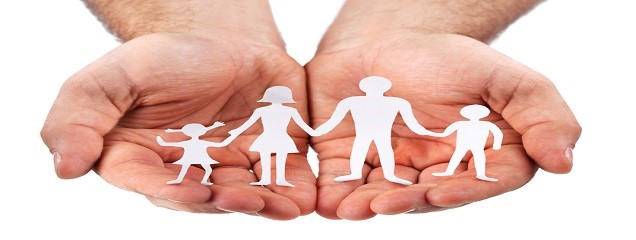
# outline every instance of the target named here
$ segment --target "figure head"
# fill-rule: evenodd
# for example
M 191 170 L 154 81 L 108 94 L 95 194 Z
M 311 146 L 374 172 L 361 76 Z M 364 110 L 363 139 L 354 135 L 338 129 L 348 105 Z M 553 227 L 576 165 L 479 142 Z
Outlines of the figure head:
M 259 102 L 268 102 L 276 104 L 283 103 L 297 103 L 293 100 L 292 96 L 292 92 L 288 87 L 282 86 L 272 86 L 266 90 L 261 100 L 256 101 Z
M 368 95 L 381 95 L 390 89 L 392 84 L 391 81 L 383 77 L 377 76 L 370 76 L 361 80 L 359 84 L 360 89 Z
M 480 105 L 475 104 L 473 105 L 469 105 L 464 107 L 460 110 L 460 114 L 464 117 L 471 120 L 477 120 L 485 117 L 489 115 L 490 111 L 487 107 Z
M 198 137 L 206 133 L 207 131 L 206 127 L 201 124 L 196 123 L 192 123 L 184 126 L 181 130 L 184 134 L 190 137 Z

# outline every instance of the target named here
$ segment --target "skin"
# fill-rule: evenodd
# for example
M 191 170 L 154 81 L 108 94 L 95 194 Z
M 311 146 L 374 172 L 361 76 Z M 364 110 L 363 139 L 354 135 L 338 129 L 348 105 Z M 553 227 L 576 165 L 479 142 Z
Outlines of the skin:
M 534 6 L 539 1 L 490 1 L 464 0 L 379 1 L 349 0 L 322 40 L 315 58 L 303 68 L 286 54 L 266 1 L 236 0 L 141 1 L 125 0 L 86 0 L 87 4 L 123 44 L 69 78 L 63 86 L 41 131 L 42 138 L 53 154 L 56 172 L 60 178 L 77 178 L 92 169 L 112 185 L 142 194 L 157 206 L 186 211 L 212 213 L 239 212 L 275 219 L 292 219 L 315 211 L 326 218 L 365 219 L 380 214 L 436 211 L 459 206 L 513 190 L 530 181 L 539 167 L 551 172 L 566 173 L 572 168 L 572 150 L 580 134 L 580 126 L 551 82 L 541 75 L 489 48 L 484 42 L 493 38 L 509 24 Z M 288 86 L 294 93 L 294 106 L 306 120 L 311 113 L 312 126 L 318 126 L 328 119 L 339 100 L 362 94 L 356 82 L 369 75 L 378 75 L 393 80 L 393 86 L 386 95 L 407 98 L 412 105 L 415 117 L 427 129 L 440 132 L 451 123 L 460 119 L 459 108 L 472 103 L 490 106 L 492 112 L 486 120 L 494 123 L 504 131 L 504 144 L 498 152 L 486 151 L 488 175 L 498 178 L 501 182 L 493 183 L 475 180 L 471 164 L 461 163 L 458 174 L 442 178 L 429 174 L 444 170 L 454 148 L 452 138 L 423 137 L 410 132 L 398 118 L 393 127 L 392 144 L 395 150 L 396 175 L 415 183 L 407 187 L 384 180 L 374 147 L 367 157 L 362 180 L 335 184 L 333 177 L 347 174 L 353 133 L 348 118 L 327 135 L 311 139 L 320 160 L 320 176 L 317 182 L 306 161 L 308 136 L 293 123 L 288 132 L 296 141 L 300 153 L 288 156 L 286 177 L 296 188 L 249 186 L 261 171 L 258 154 L 246 150 L 263 129 L 257 125 L 248 129 L 226 148 L 210 148 L 208 153 L 221 161 L 212 177 L 213 186 L 203 186 L 199 183 L 204 171 L 198 168 L 191 168 L 182 184 L 166 185 L 179 173 L 179 167 L 169 164 L 181 157 L 182 149 L 160 147 L 155 140 L 158 135 L 170 142 L 186 140 L 163 132 L 167 128 L 178 129 L 188 123 L 210 124 L 222 120 L 227 126 L 200 137 L 206 141 L 219 142 L 228 137 L 227 130 L 240 126 L 261 104 L 255 103 L 269 86 Z
M 370 218 L 378 214 L 421 213 L 449 209 L 498 195 L 518 188 L 530 181 L 539 167 L 549 172 L 568 173 L 572 166 L 571 150 L 579 137 L 581 129 L 572 113 L 551 82 L 540 74 L 493 50 L 483 42 L 492 38 L 507 25 L 534 5 L 536 1 L 515 1 L 515 6 L 507 1 L 394 1 L 392 5 L 379 1 L 350 0 L 346 3 L 322 41 L 315 57 L 305 66 L 308 77 L 312 121 L 316 127 L 328 120 L 339 101 L 348 97 L 363 95 L 357 86 L 358 80 L 371 75 L 382 76 L 392 80 L 393 86 L 385 95 L 408 98 L 418 122 L 428 130 L 440 132 L 453 122 L 464 119 L 459 114 L 461 107 L 472 104 L 487 105 L 493 110 L 485 120 L 492 122 L 502 129 L 505 137 L 501 150 L 493 151 L 490 139 L 486 149 L 487 175 L 500 179 L 498 183 L 477 180 L 470 156 L 466 157 L 454 176 L 436 177 L 430 173 L 444 171 L 455 148 L 454 137 L 442 138 L 419 136 L 413 133 L 399 120 L 393 125 L 392 142 L 395 151 L 396 175 L 415 183 L 408 187 L 384 180 L 376 149 L 372 147 L 365 163 L 362 180 L 342 183 L 333 181 L 334 177 L 347 174 L 354 131 L 351 119 L 346 119 L 328 135 L 312 138 L 312 145 L 318 154 L 319 166 L 317 213 L 326 218 L 358 220 Z
M 258 165 L 259 155 L 246 149 L 262 130 L 260 126 L 251 127 L 225 148 L 209 148 L 208 153 L 221 161 L 212 174 L 213 186 L 204 186 L 200 183 L 204 170 L 192 166 L 185 179 L 179 186 L 165 184 L 179 174 L 179 166 L 170 165 L 182 155 L 182 149 L 161 147 L 156 141 L 156 136 L 162 136 L 167 142 L 182 141 L 188 138 L 175 133 L 164 134 L 166 128 L 178 129 L 189 123 L 211 124 L 217 120 L 227 125 L 201 137 L 205 141 L 220 142 L 229 136 L 228 131 L 241 125 L 260 104 L 258 100 L 269 86 L 282 85 L 291 88 L 298 103 L 293 106 L 307 119 L 305 75 L 302 67 L 287 55 L 275 25 L 267 2 L 237 1 L 219 3 L 214 1 L 188 1 L 189 6 L 161 6 L 165 1 L 143 2 L 154 6 L 137 6 L 139 1 L 95 1 L 95 4 L 112 3 L 105 10 L 96 5 L 94 10 L 125 43 L 78 72 L 65 82 L 49 114 L 41 133 L 43 140 L 54 155 L 56 172 L 60 178 L 76 178 L 92 169 L 108 182 L 118 187 L 145 195 L 150 201 L 158 206 L 185 211 L 213 213 L 240 212 L 281 220 L 290 219 L 313 212 L 316 199 L 315 178 L 306 160 L 308 136 L 294 124 L 287 132 L 296 140 L 300 154 L 290 154 L 287 160 L 287 179 L 296 186 L 293 190 L 275 185 L 264 187 L 248 185 L 258 180 L 259 169 L 249 170 Z M 168 15 L 154 19 L 150 16 L 130 16 L 126 10 L 137 8 L 172 9 L 162 12 Z M 186 7 L 189 14 L 170 15 L 172 11 L 183 11 L 178 7 Z M 239 26 L 230 30 L 223 27 L 229 25 Z M 163 19 L 177 19 L 166 24 Z M 217 14 L 232 15 L 225 18 Z M 179 19 L 187 15 L 191 19 Z

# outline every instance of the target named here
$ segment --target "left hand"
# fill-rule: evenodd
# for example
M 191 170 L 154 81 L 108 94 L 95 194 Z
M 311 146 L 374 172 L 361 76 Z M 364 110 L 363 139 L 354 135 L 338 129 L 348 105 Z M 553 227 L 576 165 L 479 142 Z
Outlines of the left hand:
M 454 137 L 436 138 L 419 136 L 412 132 L 398 119 L 393 128 L 392 142 L 395 152 L 396 165 L 395 172 L 397 176 L 416 183 L 408 187 L 385 180 L 375 150 L 370 150 L 361 181 L 333 182 L 334 177 L 349 174 L 349 156 L 354 135 L 353 123 L 344 121 L 329 134 L 311 139 L 320 161 L 317 213 L 327 218 L 366 219 L 378 214 L 394 214 L 408 212 L 428 212 L 452 208 L 481 200 L 516 189 L 530 181 L 539 167 L 554 173 L 565 173 L 571 170 L 572 163 L 567 154 L 574 147 L 581 130 L 572 113 L 551 82 L 541 75 L 475 40 L 457 35 L 428 35 L 406 30 L 395 34 L 382 33 L 380 37 L 366 36 L 360 41 L 348 39 L 323 47 L 307 66 L 312 122 L 317 127 L 328 119 L 338 102 L 347 97 L 364 94 L 358 88 L 358 81 L 367 76 L 376 75 L 392 80 L 393 85 L 386 95 L 405 98 L 412 104 L 414 113 L 420 124 L 431 131 L 440 132 L 453 122 L 464 119 L 459 113 L 461 107 L 472 104 L 488 105 L 494 111 L 484 120 L 496 123 L 504 132 L 503 145 L 499 151 L 487 150 L 487 174 L 500 180 L 496 183 L 477 180 L 471 160 L 467 157 L 452 177 L 435 177 L 430 173 L 444 171 L 454 150 Z
M 295 91 L 294 98 L 300 103 L 306 102 L 304 73 L 301 66 L 285 53 L 283 47 L 264 44 L 251 44 L 217 34 L 201 35 L 186 33 L 156 33 L 142 36 L 125 43 L 71 77 L 63 86 L 42 129 L 43 140 L 52 152 L 61 159 L 56 166 L 57 175 L 62 178 L 78 177 L 93 169 L 108 182 L 121 188 L 143 194 L 153 203 L 159 206 L 187 211 L 212 213 L 239 212 L 254 214 L 273 219 L 290 219 L 313 212 L 316 195 L 315 178 L 304 156 L 297 154 L 288 158 L 288 179 L 296 185 L 294 191 L 273 185 L 266 188 L 248 185 L 258 179 L 259 170 L 249 171 L 259 160 L 258 154 L 246 151 L 260 130 L 256 127 L 245 133 L 230 147 L 221 149 L 209 148 L 210 156 L 222 162 L 212 175 L 213 186 L 204 186 L 199 183 L 204 171 L 193 166 L 179 186 L 165 184 L 177 176 L 180 167 L 172 164 L 183 152 L 180 148 L 162 147 L 156 142 L 158 135 L 168 136 L 163 132 L 168 126 L 177 129 L 189 123 L 208 124 L 213 121 L 222 120 L 232 127 L 238 127 L 259 106 L 256 102 L 268 86 L 286 85 Z M 307 145 L 307 135 L 299 129 L 289 132 L 300 145 Z M 223 131 L 215 131 L 201 138 L 214 142 L 227 136 Z M 307 108 L 302 104 L 296 104 L 296 108 L 306 116 Z M 172 137 L 183 136 L 181 133 L 170 133 Z

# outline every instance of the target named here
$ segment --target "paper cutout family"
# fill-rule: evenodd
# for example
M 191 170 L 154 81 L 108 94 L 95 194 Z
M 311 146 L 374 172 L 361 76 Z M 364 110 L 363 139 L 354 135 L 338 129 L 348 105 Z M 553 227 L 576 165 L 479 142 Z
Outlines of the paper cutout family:
M 208 180 L 212 172 L 211 164 L 220 163 L 208 156 L 207 147 L 224 147 L 260 119 L 264 129 L 248 150 L 259 152 L 262 171 L 260 181 L 251 183 L 251 185 L 269 185 L 271 176 L 271 162 L 272 154 L 276 154 L 276 185 L 294 187 L 285 178 L 285 166 L 288 153 L 298 153 L 298 149 L 286 130 L 291 119 L 311 136 L 320 136 L 334 129 L 349 112 L 352 116 L 356 133 L 350 158 L 350 174 L 334 178 L 335 181 L 341 182 L 361 179 L 364 162 L 371 143 L 375 143 L 385 178 L 389 181 L 409 186 L 412 182 L 398 177 L 394 174 L 395 164 L 394 154 L 391 142 L 391 128 L 398 113 L 401 115 L 407 127 L 417 134 L 438 137 L 445 137 L 457 131 L 455 150 L 445 171 L 431 174 L 435 176 L 448 176 L 452 175 L 466 153 L 470 150 L 473 155 L 477 178 L 486 181 L 499 181 L 494 178 L 487 177 L 485 173 L 486 161 L 484 148 L 490 132 L 494 135 L 493 150 L 500 149 L 503 137 L 502 131 L 493 123 L 479 120 L 489 115 L 489 109 L 481 105 L 471 105 L 463 107 L 459 113 L 469 121 L 459 121 L 451 124 L 441 133 L 432 132 L 420 125 L 413 114 L 410 103 L 403 98 L 383 96 L 389 90 L 392 84 L 390 80 L 377 76 L 371 76 L 360 80 L 359 87 L 366 95 L 348 97 L 339 103 L 329 120 L 314 130 L 303 119 L 296 109 L 282 104 L 294 102 L 291 90 L 283 86 L 274 86 L 267 89 L 259 102 L 266 102 L 272 104 L 264 107 L 257 108 L 246 122 L 236 129 L 229 131 L 230 137 L 221 142 L 212 142 L 200 139 L 203 134 L 218 127 L 224 126 L 223 122 L 216 122 L 209 127 L 196 123 L 188 124 L 179 130 L 167 129 L 166 132 L 181 132 L 192 139 L 179 142 L 166 142 L 158 135 L 157 142 L 162 146 L 180 147 L 184 149 L 183 157 L 173 163 L 183 165 L 177 178 L 166 184 L 180 184 L 191 164 L 200 164 L 205 171 L 201 184 L 212 185 Z

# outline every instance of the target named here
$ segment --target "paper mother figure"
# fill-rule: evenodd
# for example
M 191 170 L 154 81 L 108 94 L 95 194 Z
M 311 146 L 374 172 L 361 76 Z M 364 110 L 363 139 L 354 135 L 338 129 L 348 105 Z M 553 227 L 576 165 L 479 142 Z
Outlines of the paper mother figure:
M 294 186 L 285 179 L 285 166 L 288 153 L 298 153 L 298 150 L 293 140 L 286 131 L 291 119 L 305 131 L 310 135 L 315 135 L 313 129 L 304 121 L 299 113 L 295 108 L 283 105 L 283 104 L 296 103 L 293 99 L 291 90 L 283 86 L 273 86 L 266 90 L 263 97 L 257 102 L 266 102 L 271 104 L 267 106 L 257 108 L 246 122 L 236 129 L 229 131 L 231 135 L 228 139 L 232 140 L 242 133 L 255 123 L 260 119 L 263 127 L 263 132 L 258 136 L 249 149 L 260 153 L 260 160 L 262 171 L 260 181 L 249 183 L 252 185 L 269 185 L 271 182 L 271 169 L 272 154 L 276 153 L 276 185 L 292 187 Z

